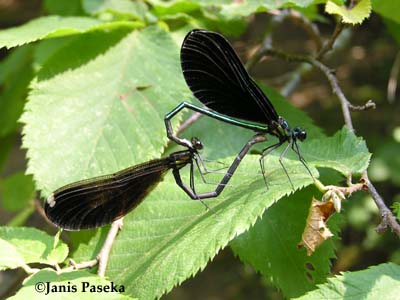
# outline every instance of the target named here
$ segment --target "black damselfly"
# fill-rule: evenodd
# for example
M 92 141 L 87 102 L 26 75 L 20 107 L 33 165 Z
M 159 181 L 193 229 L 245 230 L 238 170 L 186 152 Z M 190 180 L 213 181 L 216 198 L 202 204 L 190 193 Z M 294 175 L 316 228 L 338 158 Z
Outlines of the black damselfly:
M 189 32 L 182 43 L 181 52 L 181 65 L 183 74 L 187 84 L 197 99 L 204 104 L 206 108 L 199 107 L 189 103 L 183 102 L 165 116 L 165 123 L 168 137 L 177 143 L 190 148 L 192 144 L 188 140 L 179 138 L 174 135 L 171 124 L 171 119 L 184 107 L 230 124 L 253 130 L 260 134 L 270 134 L 277 137 L 279 141 L 263 150 L 260 159 L 261 170 L 265 181 L 264 157 L 284 143 L 289 142 L 281 154 L 279 160 L 293 188 L 293 185 L 287 171 L 283 164 L 282 160 L 289 148 L 293 150 L 313 178 L 312 174 L 299 150 L 297 140 L 304 141 L 307 136 L 306 131 L 298 127 L 291 128 L 285 119 L 279 116 L 268 98 L 261 90 L 245 69 L 239 58 L 230 44 L 221 34 L 204 30 L 195 29 Z
M 67 230 L 77 230 L 94 228 L 102 226 L 122 217 L 139 205 L 145 197 L 160 181 L 167 170 L 171 169 L 177 184 L 194 200 L 199 200 L 218 196 L 223 190 L 236 170 L 241 160 L 253 145 L 267 139 L 262 135 L 256 135 L 248 141 L 234 161 L 214 191 L 198 194 L 196 193 L 194 179 L 194 161 L 201 174 L 200 159 L 198 152 L 203 146 L 199 140 L 194 138 L 190 141 L 191 147 L 187 150 L 175 152 L 164 158 L 152 160 L 123 170 L 113 174 L 101 176 L 80 181 L 67 185 L 58 189 L 47 198 L 44 210 L 49 220 L 57 226 Z M 181 177 L 180 171 L 185 165 L 190 165 L 190 186 L 184 184 Z

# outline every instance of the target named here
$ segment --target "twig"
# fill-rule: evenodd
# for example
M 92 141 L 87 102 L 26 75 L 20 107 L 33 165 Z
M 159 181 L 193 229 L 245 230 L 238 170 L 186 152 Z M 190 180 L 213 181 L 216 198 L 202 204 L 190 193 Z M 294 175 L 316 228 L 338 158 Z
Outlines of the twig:
M 261 44 L 259 48 L 247 61 L 245 65 L 246 68 L 249 72 L 253 66 L 263 57 L 263 53 L 264 51 L 272 46 L 272 39 L 271 34 L 273 31 L 278 25 L 280 23 L 284 20 L 287 14 L 287 12 L 286 11 L 282 11 L 278 14 L 274 16 L 271 21 L 267 26 L 265 31 L 264 32 Z
M 324 73 L 331 85 L 333 92 L 337 95 L 339 100 L 341 104 L 343 116 L 344 116 L 345 123 L 350 130 L 354 132 L 354 128 L 352 123 L 352 119 L 350 113 L 349 107 L 350 103 L 339 86 L 338 81 L 332 70 L 322 63 L 316 59 L 312 58 L 311 57 L 310 62 L 312 64 Z
M 112 245 L 120 229 L 122 228 L 123 224 L 123 218 L 121 218 L 113 222 L 107 236 L 102 248 L 97 256 L 97 260 L 99 264 L 98 272 L 97 273 L 100 277 L 104 277 L 108 260 L 109 254 L 111 250 Z
M 355 192 L 359 191 L 363 191 L 368 190 L 368 188 L 366 182 L 363 181 L 358 183 L 352 184 L 346 187 L 336 186 L 329 185 L 324 187 L 329 190 L 336 190 L 342 192 L 344 195 L 349 196 Z
M 74 270 L 76 270 L 90 268 L 95 267 L 93 266 L 97 265 L 98 261 L 99 260 L 95 259 L 89 261 L 78 263 L 76 263 L 73 259 L 69 259 L 70 266 L 62 269 L 57 272 L 58 274 L 70 272 Z
M 367 172 L 364 172 L 363 177 L 368 187 L 369 192 L 373 199 L 379 209 L 382 219 L 381 223 L 376 227 L 376 232 L 381 233 L 387 229 L 388 225 L 394 233 L 400 238 L 400 226 L 392 212 L 386 205 L 384 201 L 375 188 L 371 182 L 368 177 Z
M 194 113 L 180 125 L 176 132 L 176 135 L 179 136 L 179 134 L 183 132 L 187 128 L 195 122 L 204 115 L 198 112 L 196 112 Z
M 82 269 L 91 268 L 97 265 L 99 265 L 97 274 L 101 277 L 104 277 L 109 255 L 112 245 L 119 231 L 123 225 L 123 217 L 113 222 L 101 249 L 95 259 L 88 261 L 77 263 L 71 259 L 69 260 L 70 266 L 57 271 L 58 274 L 69 272 L 76 270 Z
M 350 110 L 355 111 L 362 111 L 371 109 L 375 109 L 376 108 L 376 104 L 372 100 L 368 100 L 364 105 L 359 106 L 355 106 L 349 103 L 348 105 Z
M 381 223 L 377 226 L 376 231 L 380 233 L 387 229 L 389 225 L 394 233 L 395 232 L 400 238 L 400 225 L 391 211 L 386 205 L 381 197 L 369 179 L 366 171 L 363 172 L 362 177 L 368 187 L 368 190 L 373 199 L 380 211 L 382 219 Z M 354 131 L 354 126 L 353 128 L 350 112 L 350 107 L 352 106 L 345 96 L 340 87 L 338 81 L 336 77 L 330 69 L 317 60 L 313 59 L 311 62 L 322 71 L 323 71 L 326 76 L 330 82 L 334 92 L 338 97 L 340 101 L 346 125 L 348 126 L 350 130 Z M 370 107 L 374 106 L 374 104 L 369 104 Z M 366 105 L 370 102 L 369 100 Z
M 345 196 L 349 196 L 355 192 L 360 191 L 366 191 L 369 189 L 368 188 L 366 180 L 362 177 L 358 183 L 353 184 L 351 180 L 351 174 L 347 179 L 347 186 L 341 186 L 329 185 L 325 186 L 317 179 L 314 180 L 314 184 L 321 192 L 325 194 L 324 197 L 326 197 L 330 191 L 342 196 L 340 197 L 343 201 L 345 198 Z
M 272 20 L 264 32 L 264 36 L 261 45 L 257 51 L 249 58 L 245 65 L 247 70 L 250 70 L 264 55 L 264 50 L 271 48 L 272 44 L 271 32 L 288 17 L 289 17 L 301 26 L 315 43 L 318 51 L 322 46 L 322 40 L 321 42 L 319 31 L 317 26 L 311 22 L 300 13 L 296 11 L 290 9 L 288 10 L 282 10 L 279 14 L 274 16 Z
M 320 50 L 316 57 L 317 60 L 321 60 L 325 55 L 328 52 L 333 49 L 334 44 L 340 34 L 345 27 L 345 26 L 342 22 L 338 22 L 332 35 L 330 38 L 324 45 Z

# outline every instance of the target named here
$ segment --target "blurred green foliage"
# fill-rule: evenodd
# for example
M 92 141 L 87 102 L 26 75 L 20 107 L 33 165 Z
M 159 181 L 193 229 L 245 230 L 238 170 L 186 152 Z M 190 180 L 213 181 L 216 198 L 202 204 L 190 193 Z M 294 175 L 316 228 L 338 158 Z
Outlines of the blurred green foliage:
M 0 62 L 0 168 L 4 171 L 0 179 L 1 208 L 14 218 L 8 224 L 16 227 L 0 227 L 0 238 L 3 251 L 0 256 L 1 268 L 22 268 L 31 273 L 29 263 L 40 262 L 49 264 L 64 263 L 67 255 L 79 261 L 97 256 L 108 228 L 63 235 L 72 246 L 70 252 L 65 244 L 41 231 L 20 226 L 34 219 L 35 187 L 46 195 L 57 187 L 71 181 L 113 171 L 166 153 L 167 140 L 163 128 L 163 115 L 181 101 L 192 99 L 179 71 L 179 44 L 187 31 L 195 27 L 218 31 L 232 38 L 243 37 L 234 44 L 245 59 L 255 52 L 252 46 L 268 34 L 285 49 L 313 52 L 312 40 L 298 32 L 311 21 L 325 34 L 333 31 L 335 22 L 357 23 L 369 17 L 362 25 L 348 30 L 355 31 L 349 44 L 327 59 L 330 65 L 340 64 L 336 72 L 345 92 L 355 105 L 371 98 L 379 104 L 377 111 L 354 113 L 354 124 L 359 135 L 364 137 L 373 155 L 368 172 L 386 201 L 400 216 L 400 132 L 397 101 L 390 105 L 384 99 L 388 81 L 397 82 L 395 58 L 400 40 L 400 3 L 396 1 L 361 0 L 356 7 L 343 9 L 347 1 L 301 0 L 279 1 L 220 1 L 174 0 L 170 1 L 88 0 L 61 1 L 43 0 L 36 13 L 43 16 L 21 26 L 0 31 L 0 47 L 11 48 Z M 361 193 L 356 194 L 343 204 L 342 223 L 333 220 L 334 231 L 342 237 L 325 243 L 310 260 L 294 247 L 305 221 L 308 201 L 320 192 L 311 187 L 287 196 L 285 179 L 277 164 L 277 152 L 268 161 L 272 187 L 269 194 L 261 194 L 263 181 L 257 171 L 257 160 L 252 156 L 244 162 L 242 171 L 235 175 L 234 187 L 209 204 L 215 205 L 215 215 L 207 214 L 199 204 L 189 201 L 168 177 L 143 205 L 127 217 L 126 227 L 117 240 L 110 261 L 110 276 L 127 286 L 129 296 L 147 298 L 160 297 L 184 280 L 197 282 L 189 278 L 205 266 L 230 240 L 235 254 L 261 272 L 261 282 L 256 287 L 273 298 L 300 296 L 325 281 L 329 272 L 366 269 L 357 273 L 345 273 L 303 297 L 311 300 L 332 293 L 340 299 L 352 296 L 356 299 L 375 298 L 373 287 L 386 293 L 385 300 L 398 294 L 397 266 L 390 264 L 368 269 L 371 265 L 390 261 L 400 263 L 398 240 L 391 232 L 378 236 L 374 229 L 380 221 L 379 213 L 371 198 Z M 339 107 L 326 82 L 308 72 L 292 97 L 296 104 L 305 106 L 317 126 L 302 112 L 288 105 L 285 98 L 269 87 L 264 88 L 278 110 L 294 125 L 305 126 L 311 136 L 302 147 L 305 158 L 319 171 L 324 184 L 341 184 L 344 178 L 334 171 L 361 173 L 368 164 L 369 154 L 364 143 L 342 130 L 333 138 L 325 138 L 323 132 L 335 132 L 343 126 Z M 204 118 L 189 128 L 183 135 L 200 137 L 206 145 L 205 155 L 229 163 L 249 136 L 248 132 Z M 62 282 L 87 280 L 96 284 L 107 284 L 85 270 L 57 276 L 53 271 L 41 270 L 26 283 L 14 299 L 40 297 L 30 284 L 40 279 Z M 28 150 L 29 167 L 23 170 L 8 167 L 14 159 L 13 144 L 21 138 L 21 125 L 18 120 L 24 121 L 24 145 Z M 303 15 L 305 23 L 291 27 L 274 15 L 287 13 L 289 8 Z M 264 68 L 290 74 L 297 69 L 274 68 L 274 62 L 262 61 L 254 72 L 256 79 L 264 79 Z M 287 164 L 297 187 L 310 184 L 293 161 L 289 155 Z M 373 286 L 372 281 L 379 276 L 392 279 L 390 289 L 385 284 Z M 168 297 L 180 299 L 186 295 L 185 283 L 183 288 L 176 288 Z M 343 293 L 343 287 L 357 285 L 361 294 Z M 236 282 L 233 290 L 242 295 L 246 288 Z M 209 295 L 200 282 L 201 298 Z M 85 298 L 84 294 L 66 294 L 76 299 Z M 38 226 L 51 232 L 41 218 Z M 222 298 L 236 298 L 224 290 Z M 337 258 L 329 269 L 335 248 Z M 240 272 L 255 273 L 241 266 Z M 290 272 L 290 281 L 285 282 L 286 272 Z M 271 284 L 281 290 L 271 292 Z M 338 17 L 326 14 L 325 9 Z M 31 12 L 22 15 L 32 18 Z M 9 17 L 2 25 L 10 24 Z

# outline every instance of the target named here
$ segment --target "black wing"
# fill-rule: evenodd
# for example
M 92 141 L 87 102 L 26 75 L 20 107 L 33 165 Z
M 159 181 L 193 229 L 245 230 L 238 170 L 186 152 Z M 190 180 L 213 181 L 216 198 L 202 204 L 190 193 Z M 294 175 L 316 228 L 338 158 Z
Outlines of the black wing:
M 193 93 L 203 104 L 211 109 L 223 114 L 236 118 L 269 125 L 273 121 L 278 121 L 278 115 L 275 110 L 270 101 L 248 74 L 240 60 L 230 44 L 223 36 L 218 33 L 195 29 L 188 33 L 183 42 L 181 49 L 181 65 L 184 77 L 189 87 Z
M 140 204 L 149 191 L 161 180 L 164 173 L 169 167 L 169 160 L 167 158 L 152 161 L 131 167 L 114 174 L 102 176 L 80 181 L 70 184 L 55 191 L 47 200 L 45 204 L 45 212 L 50 221 L 59 227 L 69 230 L 75 230 L 95 228 L 108 224 L 117 219 L 123 216 Z

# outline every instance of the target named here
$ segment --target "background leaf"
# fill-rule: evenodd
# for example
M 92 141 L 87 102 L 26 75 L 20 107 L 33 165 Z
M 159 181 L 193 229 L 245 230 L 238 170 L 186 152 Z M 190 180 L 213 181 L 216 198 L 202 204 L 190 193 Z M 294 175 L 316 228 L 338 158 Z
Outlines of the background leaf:
M 41 263 L 53 265 L 64 261 L 68 254 L 68 249 L 67 245 L 60 241 L 55 245 L 55 238 L 48 235 L 44 232 L 34 228 L 22 227 L 0 227 L 0 238 L 12 245 L 16 250 L 15 255 L 22 257 L 25 264 L 34 263 Z
M 32 200 L 35 194 L 35 188 L 32 176 L 26 175 L 21 172 L 17 172 L 12 175 L 5 178 L 0 181 L 0 188 L 2 199 L 2 205 L 6 210 L 14 212 L 22 209 L 27 206 L 29 201 Z
M 365 270 L 354 272 L 345 272 L 341 275 L 328 279 L 328 283 L 320 285 L 318 289 L 296 299 L 308 300 L 309 299 L 342 299 L 367 300 L 384 299 L 393 300 L 398 299 L 398 292 L 400 288 L 400 268 L 397 264 L 390 263 L 389 263 L 371 267 Z
M 29 45 L 15 50 L 0 64 L 0 85 L 1 89 L 0 98 L 0 136 L 6 136 L 12 134 L 18 126 L 17 121 L 22 113 L 28 92 L 28 86 L 33 77 L 32 62 L 32 49 Z
M 43 0 L 44 8 L 49 15 L 71 16 L 74 15 L 82 15 L 83 11 L 81 5 L 81 0 L 71 0 L 67 1 L 51 0 Z
M 361 174 L 368 166 L 371 156 L 367 149 L 365 141 L 344 127 L 341 131 L 339 131 L 332 137 L 321 140 L 315 139 L 306 142 L 301 145 L 302 153 L 308 162 L 317 167 L 325 167 L 334 169 L 346 176 L 350 174 Z
M 305 226 L 310 204 L 312 197 L 320 193 L 314 188 L 307 188 L 283 199 L 271 206 L 250 230 L 240 235 L 230 244 L 234 252 L 244 262 L 249 263 L 267 279 L 271 280 L 284 294 L 288 298 L 299 296 L 314 288 L 316 284 L 324 282 L 330 271 L 330 260 L 335 257 L 333 239 L 327 240 L 311 257 L 307 256 L 305 249 L 299 250 L 297 246 L 300 240 Z M 335 223 L 330 219 L 329 226 L 336 235 L 338 231 L 337 226 L 331 226 Z
M 343 23 L 357 24 L 361 23 L 364 19 L 368 18 L 371 12 L 371 0 L 360 0 L 355 6 L 350 9 L 343 6 L 339 6 L 335 3 L 331 1 L 327 1 L 325 11 L 330 14 L 336 14 L 341 16 Z
M 99 25 L 101 22 L 95 19 L 86 17 L 69 17 L 47 16 L 32 20 L 27 23 L 20 26 L 3 30 L 0 33 L 0 48 L 5 47 L 10 48 L 28 43 L 51 36 L 53 37 L 74 34 L 82 32 L 96 25 Z
M 217 2 L 209 0 L 201 0 L 203 1 L 195 0 L 189 1 L 175 0 L 171 1 L 151 0 L 150 3 L 152 4 L 154 12 L 159 15 L 175 14 L 179 12 L 190 12 L 201 7 L 205 10 L 214 10 L 218 9 L 221 16 L 228 18 L 235 18 L 239 16 L 244 17 L 257 12 L 281 8 L 287 6 L 295 6 L 295 5 L 304 7 L 312 3 L 315 0 L 282 0 L 284 1 L 264 0 L 232 1 L 228 0 L 219 1 Z
M 125 16 L 134 17 L 132 18 L 143 20 L 147 11 L 147 6 L 143 1 L 117 0 L 83 0 L 82 5 L 85 11 L 89 14 L 94 15 L 107 12 Z
M 8 269 L 12 269 L 24 266 L 26 265 L 24 258 L 20 255 L 16 248 L 12 244 L 1 238 L 0 239 L 0 271 L 2 271 Z
M 2 170 L 6 160 L 7 160 L 9 154 L 15 141 L 15 135 L 13 134 L 11 134 L 5 137 L 0 137 L 0 145 L 1 143 L 0 152 L 0 171 Z
M 372 2 L 373 10 L 381 15 L 386 18 L 397 23 L 400 23 L 400 2 L 398 1 L 388 1 L 372 0 Z

